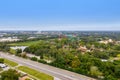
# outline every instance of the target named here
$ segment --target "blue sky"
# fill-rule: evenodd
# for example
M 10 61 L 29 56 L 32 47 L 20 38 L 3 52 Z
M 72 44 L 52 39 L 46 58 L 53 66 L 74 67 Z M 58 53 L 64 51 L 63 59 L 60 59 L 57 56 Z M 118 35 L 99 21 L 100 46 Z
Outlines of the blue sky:
M 120 30 L 120 0 L 0 0 L 0 30 Z

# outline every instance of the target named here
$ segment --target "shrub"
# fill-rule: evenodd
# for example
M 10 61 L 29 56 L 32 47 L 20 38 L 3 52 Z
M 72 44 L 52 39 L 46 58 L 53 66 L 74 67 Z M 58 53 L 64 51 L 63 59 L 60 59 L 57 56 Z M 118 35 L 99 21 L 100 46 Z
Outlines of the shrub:
M 4 63 L 4 59 L 2 58 L 0 58 L 0 63 Z
M 47 62 L 43 60 L 38 60 L 38 62 L 46 64 Z
M 32 57 L 31 60 L 35 61 L 39 60 L 35 57 Z

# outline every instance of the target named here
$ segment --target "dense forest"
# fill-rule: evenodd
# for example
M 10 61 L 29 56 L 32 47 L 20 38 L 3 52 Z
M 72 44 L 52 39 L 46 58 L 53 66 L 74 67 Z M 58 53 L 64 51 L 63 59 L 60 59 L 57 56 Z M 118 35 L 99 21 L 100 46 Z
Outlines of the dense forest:
M 106 44 L 95 42 L 96 41 L 90 42 L 86 42 L 82 40 L 76 41 L 70 40 L 66 38 L 61 38 L 63 39 L 47 40 L 46 41 L 40 40 L 42 41 L 38 43 L 40 44 L 34 44 L 26 48 L 25 51 L 26 53 L 33 54 L 37 56 L 40 56 L 40 59 L 38 59 L 35 57 L 30 58 L 35 61 L 41 62 L 57 67 L 72 71 L 78 73 L 93 77 L 98 79 L 109 80 L 116 80 L 120 78 L 120 58 L 119 60 L 120 52 L 120 45 L 115 44 L 115 42 L 110 43 Z M 51 60 L 50 61 L 48 64 L 47 60 Z M 85 48 L 80 46 L 86 46 Z M 116 61 L 115 58 L 118 58 Z

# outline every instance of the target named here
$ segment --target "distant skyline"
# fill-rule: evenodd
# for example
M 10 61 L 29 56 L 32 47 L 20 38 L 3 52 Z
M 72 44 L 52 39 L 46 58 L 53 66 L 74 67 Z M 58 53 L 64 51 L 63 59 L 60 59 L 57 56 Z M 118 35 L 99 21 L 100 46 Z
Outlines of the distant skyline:
M 1 0 L 0 3 L 0 30 L 37 30 L 41 31 L 50 30 L 55 30 L 59 31 L 63 30 L 68 31 L 77 31 L 91 31 L 95 30 L 100 31 L 105 30 L 103 31 L 113 30 L 120 31 L 120 0 Z

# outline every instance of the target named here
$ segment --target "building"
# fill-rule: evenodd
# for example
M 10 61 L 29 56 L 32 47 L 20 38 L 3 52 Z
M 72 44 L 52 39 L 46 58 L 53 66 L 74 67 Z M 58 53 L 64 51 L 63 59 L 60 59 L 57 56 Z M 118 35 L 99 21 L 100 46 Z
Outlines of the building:
M 109 43 L 113 43 L 113 40 L 112 39 L 108 39 L 108 40 L 99 41 L 99 43 L 108 44 Z
M 27 46 L 17 46 L 13 47 L 9 47 L 14 50 L 21 49 L 22 51 L 23 52 L 25 48 L 29 47 Z
M 80 46 L 78 50 L 80 50 L 82 52 L 86 52 L 87 50 L 86 46 Z

